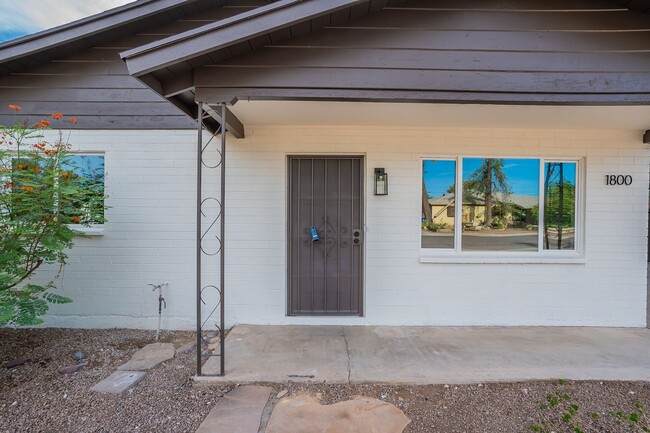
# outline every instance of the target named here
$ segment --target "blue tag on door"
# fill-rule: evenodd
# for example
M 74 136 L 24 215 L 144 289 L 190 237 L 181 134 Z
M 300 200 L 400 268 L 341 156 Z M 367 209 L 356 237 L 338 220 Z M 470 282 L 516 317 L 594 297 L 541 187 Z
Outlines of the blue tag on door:
M 312 240 L 313 242 L 318 241 L 320 240 L 317 229 L 315 226 L 311 226 L 311 228 L 310 228 Z

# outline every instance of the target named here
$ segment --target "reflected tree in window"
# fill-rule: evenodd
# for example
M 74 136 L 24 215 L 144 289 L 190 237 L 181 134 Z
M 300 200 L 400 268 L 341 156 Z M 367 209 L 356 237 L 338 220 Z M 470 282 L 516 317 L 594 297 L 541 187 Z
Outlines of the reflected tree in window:
M 102 224 L 104 220 L 104 201 L 105 197 L 104 188 L 104 156 L 98 155 L 82 155 L 68 154 L 61 162 L 62 175 L 59 187 L 64 188 L 70 182 L 83 186 L 82 191 L 74 196 L 68 196 L 58 201 L 59 212 L 69 222 L 75 224 Z
M 544 205 L 544 249 L 575 249 L 575 211 L 576 191 L 575 187 L 576 179 L 576 163 L 558 162 L 545 162 L 544 191 L 545 198 Z
M 511 194 L 511 189 L 504 168 L 504 159 L 492 159 L 488 158 L 484 159 L 480 167 L 474 171 L 464 183 L 463 188 L 463 192 L 467 200 L 471 200 L 471 197 L 482 197 L 485 205 L 485 216 L 484 225 L 488 227 L 492 227 L 494 207 L 496 203 L 496 194 L 500 193 L 503 202 L 507 202 L 507 197 Z

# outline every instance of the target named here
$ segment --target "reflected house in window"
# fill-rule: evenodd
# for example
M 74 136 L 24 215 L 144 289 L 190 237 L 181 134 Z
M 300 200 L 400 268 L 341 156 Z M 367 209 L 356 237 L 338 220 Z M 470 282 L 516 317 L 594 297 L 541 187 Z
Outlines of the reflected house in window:
M 495 207 L 500 207 L 504 209 L 504 217 L 508 227 L 520 227 L 524 225 L 528 225 L 537 224 L 534 215 L 537 211 L 539 200 L 537 196 L 517 194 L 511 194 L 506 196 L 502 194 L 495 194 L 496 199 L 496 203 Z M 469 197 L 464 199 L 462 210 L 462 220 L 464 229 L 478 229 L 482 228 L 485 221 L 485 202 L 483 198 L 479 197 Z M 451 193 L 429 199 L 429 203 L 431 207 L 433 222 L 435 223 L 448 225 L 453 228 L 453 224 L 455 212 L 455 196 L 452 192 Z
M 453 228 L 455 212 L 455 193 L 449 193 L 441 196 L 429 199 L 432 211 L 432 216 L 434 223 L 447 224 Z M 472 201 L 465 200 L 463 204 L 462 215 L 462 220 L 463 224 L 471 222 L 478 224 L 482 224 L 484 220 L 485 206 L 483 202 L 478 200 Z

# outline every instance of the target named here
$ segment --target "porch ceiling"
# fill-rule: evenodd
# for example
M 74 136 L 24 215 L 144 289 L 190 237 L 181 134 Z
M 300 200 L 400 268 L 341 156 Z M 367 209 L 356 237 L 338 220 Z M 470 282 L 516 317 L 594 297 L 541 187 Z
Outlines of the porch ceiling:
M 238 101 L 230 110 L 246 125 L 332 125 L 407 126 L 498 128 L 581 129 L 607 129 L 644 130 L 650 128 L 650 106 L 558 106 L 462 104 L 375 103 L 371 102 L 297 101 Z

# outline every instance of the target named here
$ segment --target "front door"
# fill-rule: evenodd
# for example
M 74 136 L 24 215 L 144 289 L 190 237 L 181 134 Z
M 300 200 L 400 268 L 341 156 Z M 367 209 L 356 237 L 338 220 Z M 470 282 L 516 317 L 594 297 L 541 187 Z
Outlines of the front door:
M 363 222 L 363 157 L 293 156 L 289 158 L 288 229 L 288 314 L 306 316 L 339 315 L 362 316 Z

